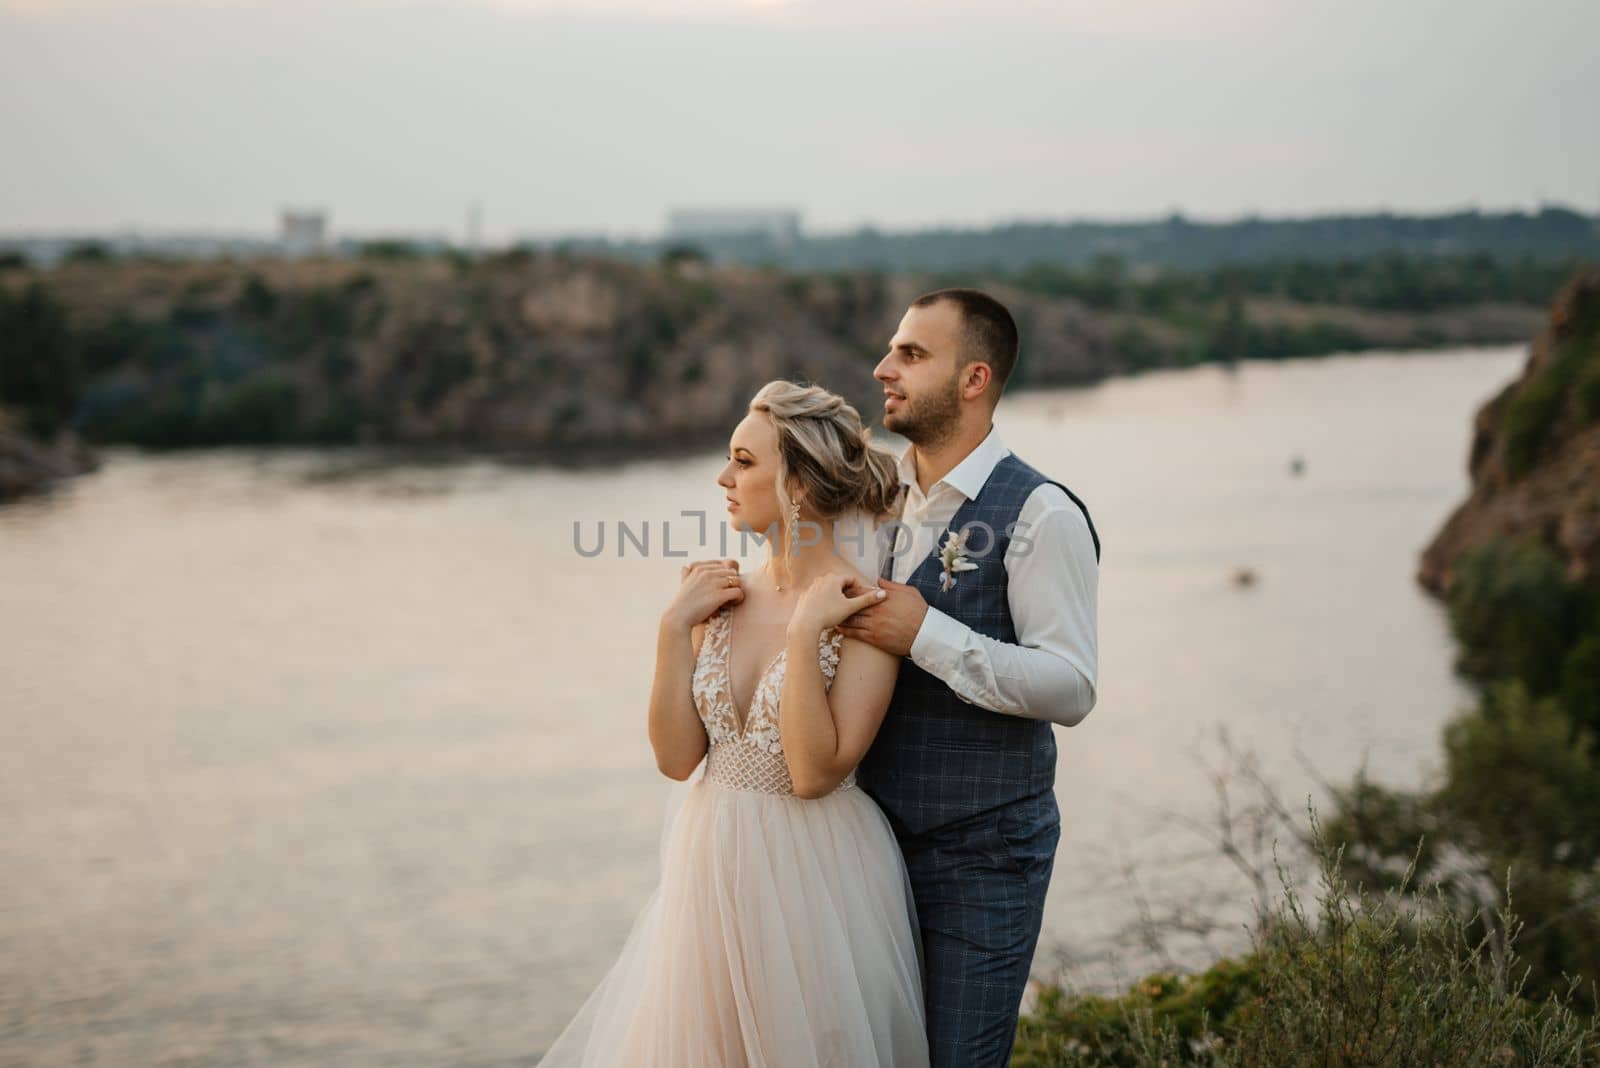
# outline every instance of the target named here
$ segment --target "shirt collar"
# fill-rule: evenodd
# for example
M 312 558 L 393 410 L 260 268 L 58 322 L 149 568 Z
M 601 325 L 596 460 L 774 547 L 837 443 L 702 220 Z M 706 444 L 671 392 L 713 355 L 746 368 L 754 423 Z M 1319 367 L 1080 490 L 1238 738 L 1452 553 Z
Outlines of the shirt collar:
M 929 491 L 940 485 L 948 485 L 958 490 L 969 500 L 974 499 L 987 481 L 997 463 L 1009 453 L 996 428 L 992 427 L 983 440 Z M 908 446 L 899 458 L 897 467 L 901 484 L 912 485 L 917 483 L 915 463 L 912 448 Z

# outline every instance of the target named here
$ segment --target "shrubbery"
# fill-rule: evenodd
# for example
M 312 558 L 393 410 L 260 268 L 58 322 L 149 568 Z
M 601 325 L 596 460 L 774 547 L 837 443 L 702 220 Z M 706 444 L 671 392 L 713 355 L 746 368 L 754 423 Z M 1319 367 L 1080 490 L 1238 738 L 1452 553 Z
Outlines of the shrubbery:
M 1568 321 L 1557 324 L 1550 361 L 1541 373 L 1524 383 L 1508 403 L 1504 418 L 1504 457 L 1509 475 L 1518 479 L 1533 469 L 1546 442 L 1567 415 L 1570 403 L 1580 421 L 1587 422 L 1600 418 L 1600 286 L 1591 279 L 1576 285 L 1571 297 L 1572 312 Z
M 1281 894 L 1269 920 L 1253 934 L 1251 952 L 1192 976 L 1154 975 L 1141 980 L 1121 997 L 1070 994 L 1055 986 L 1042 991 L 1032 1012 L 1021 1020 L 1012 1064 L 1017 1068 L 1054 1068 L 1072 1065 L 1338 1066 L 1342 1068 L 1411 1068 L 1415 1066 L 1581 1066 L 1600 1058 L 1600 1027 L 1570 1007 L 1574 983 L 1554 996 L 1536 1001 L 1524 996 L 1525 967 L 1516 950 L 1521 925 L 1509 908 L 1495 910 L 1490 933 L 1480 933 L 1438 889 L 1413 895 L 1415 866 L 1407 866 L 1393 892 L 1374 892 L 1346 881 L 1344 849 L 1331 841 L 1312 812 L 1312 844 L 1321 869 L 1317 906 L 1311 910 L 1279 867 Z
M 1340 260 L 1291 259 L 1229 264 L 1198 272 L 1169 268 L 1143 272 L 1130 269 L 1116 256 L 1099 255 L 1085 268 L 1042 263 L 1007 273 L 965 271 L 946 274 L 952 285 L 999 278 L 1024 290 L 1079 299 L 1089 306 L 1105 310 L 1138 311 L 1160 317 L 1187 306 L 1216 306 L 1232 295 L 1277 298 L 1298 303 L 1358 307 L 1389 311 L 1425 312 L 1497 301 L 1543 304 L 1572 272 L 1578 261 L 1570 259 L 1502 258 L 1483 253 L 1463 256 L 1384 255 Z
M 1406 843 L 1426 834 L 1429 843 L 1418 859 L 1420 878 L 1444 885 L 1465 915 L 1477 915 L 1486 886 L 1510 871 L 1521 913 L 1531 924 L 1522 941 L 1530 991 L 1544 993 L 1559 989 L 1568 973 L 1600 978 L 1600 670 L 1600 587 L 1568 582 L 1556 551 L 1532 537 L 1516 543 L 1494 542 L 1462 557 L 1448 603 L 1452 626 L 1461 650 L 1457 668 L 1479 689 L 1478 705 L 1460 714 L 1444 728 L 1444 763 L 1437 783 L 1420 791 L 1391 791 L 1363 779 L 1337 792 L 1330 828 L 1338 840 L 1350 843 L 1345 871 L 1373 885 L 1391 886 Z M 1580 988 L 1576 1003 L 1585 1012 L 1596 1012 L 1595 990 Z
M 1566 581 L 1564 561 L 1535 534 L 1514 542 L 1498 540 L 1464 555 L 1456 564 L 1456 580 L 1448 600 L 1449 619 L 1459 648 L 1457 667 L 1466 676 L 1484 685 L 1498 679 L 1519 678 L 1537 695 L 1551 694 L 1558 687 L 1565 659 L 1586 632 L 1597 625 L 1594 592 Z
M 1158 344 L 1137 325 L 1120 326 L 1113 340 L 1118 353 L 1131 369 L 1209 361 L 1291 357 L 1368 349 L 1377 344 L 1369 333 L 1325 317 L 1298 324 L 1256 321 L 1246 313 L 1250 299 L 1272 299 L 1305 305 L 1423 314 L 1499 301 L 1533 304 L 1545 303 L 1573 269 L 1573 260 L 1505 259 L 1483 254 L 1449 257 L 1387 255 L 1337 261 L 1291 260 L 1228 264 L 1201 271 L 1131 269 L 1115 256 L 1102 254 L 1082 268 L 1044 262 L 1008 273 L 968 270 L 938 274 L 939 285 L 987 285 L 998 282 L 1032 292 L 1075 299 L 1098 311 L 1157 322 L 1183 341 Z M 1442 343 L 1447 336 L 1437 328 L 1418 327 L 1408 342 L 1422 348 Z M 1585 383 L 1584 394 L 1600 412 L 1600 385 Z M 1545 407 L 1527 413 L 1529 423 L 1542 428 Z M 1547 398 L 1531 397 L 1528 405 L 1550 404 Z
M 16 298 L 0 287 L 0 403 L 18 413 L 27 432 L 46 439 L 68 424 L 82 395 L 84 376 L 78 344 L 70 328 L 64 309 L 41 283 L 29 284 Z

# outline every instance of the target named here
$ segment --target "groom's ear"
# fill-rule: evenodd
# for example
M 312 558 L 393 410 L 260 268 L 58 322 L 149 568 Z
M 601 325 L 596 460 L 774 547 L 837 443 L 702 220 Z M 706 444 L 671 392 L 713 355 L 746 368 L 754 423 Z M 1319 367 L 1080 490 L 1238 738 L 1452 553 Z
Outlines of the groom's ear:
M 980 359 L 974 359 L 961 371 L 961 394 L 966 399 L 977 399 L 983 396 L 988 389 L 994 377 L 993 368 L 986 362 Z

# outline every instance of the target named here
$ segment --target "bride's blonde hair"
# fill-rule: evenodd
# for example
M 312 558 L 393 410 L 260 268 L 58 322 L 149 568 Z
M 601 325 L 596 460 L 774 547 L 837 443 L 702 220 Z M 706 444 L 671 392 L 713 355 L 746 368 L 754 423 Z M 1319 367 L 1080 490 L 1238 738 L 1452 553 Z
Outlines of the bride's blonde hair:
M 857 508 L 875 518 L 891 513 L 901 491 L 895 456 L 872 442 L 870 429 L 865 427 L 858 411 L 837 394 L 820 387 L 775 379 L 761 388 L 749 404 L 750 410 L 768 415 L 777 431 L 780 460 L 775 484 L 784 528 L 788 532 L 787 545 L 795 542 L 790 522 L 796 490 L 819 519 L 834 519 Z

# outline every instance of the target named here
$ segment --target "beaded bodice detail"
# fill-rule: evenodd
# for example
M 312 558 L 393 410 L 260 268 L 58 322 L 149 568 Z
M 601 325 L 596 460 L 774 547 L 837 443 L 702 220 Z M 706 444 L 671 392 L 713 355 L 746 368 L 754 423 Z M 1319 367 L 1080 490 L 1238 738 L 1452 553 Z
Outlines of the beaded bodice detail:
M 742 730 L 732 697 L 729 659 L 731 644 L 731 614 L 726 606 L 710 616 L 692 678 L 692 693 L 708 738 L 705 779 L 728 788 L 791 796 L 795 793 L 783 752 L 778 722 L 778 708 L 786 668 L 787 648 L 780 650 L 758 678 Z M 837 669 L 842 634 L 830 627 L 820 635 L 818 652 L 825 688 L 831 688 Z M 853 770 L 835 790 L 853 787 L 856 779 Z

